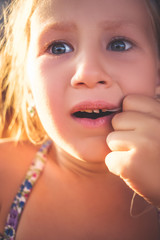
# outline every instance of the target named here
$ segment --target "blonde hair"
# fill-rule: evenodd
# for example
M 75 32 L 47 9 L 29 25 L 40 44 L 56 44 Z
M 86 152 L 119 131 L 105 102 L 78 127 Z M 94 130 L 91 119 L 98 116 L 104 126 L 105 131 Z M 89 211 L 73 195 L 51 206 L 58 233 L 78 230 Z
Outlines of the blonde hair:
M 29 105 L 29 90 L 25 76 L 25 69 L 24 71 L 26 56 L 30 39 L 30 19 L 35 9 L 37 4 L 37 0 L 15 0 L 4 10 L 4 23 L 2 27 L 2 31 L 3 35 L 0 44 L 0 63 L 1 67 L 0 76 L 0 87 L 1 91 L 0 98 L 0 137 L 13 137 L 18 140 L 22 138 L 25 139 L 29 139 L 33 142 L 37 142 L 42 141 L 45 135 L 46 135 L 42 127 L 37 115 L 32 118 L 29 113 L 27 109 Z
M 25 67 L 26 56 L 30 39 L 30 19 L 38 4 L 39 0 L 12 0 L 8 7 L 4 10 L 4 23 L 1 30 L 3 34 L 0 44 L 0 67 L 1 65 L 0 74 L 0 137 L 13 137 L 18 140 L 21 139 L 28 139 L 34 143 L 38 142 L 43 141 L 46 136 L 46 134 L 36 113 L 34 118 L 32 118 L 27 110 L 29 105 L 29 87 L 26 80 L 25 71 L 24 67 Z M 160 52 L 160 28 L 159 5 L 159 0 L 145 0 L 148 6 L 154 23 L 156 38 L 157 39 L 159 52 Z
M 155 36 L 157 43 L 159 58 L 160 56 L 160 0 L 146 0 L 147 5 L 150 13 L 153 25 L 153 29 L 154 29 Z

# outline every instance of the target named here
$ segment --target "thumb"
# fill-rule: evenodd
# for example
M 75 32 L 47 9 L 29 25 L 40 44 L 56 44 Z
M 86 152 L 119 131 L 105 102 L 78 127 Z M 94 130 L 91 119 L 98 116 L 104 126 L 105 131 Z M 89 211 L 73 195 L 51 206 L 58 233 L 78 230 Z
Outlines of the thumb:
M 128 153 L 131 151 L 114 151 L 116 152 L 111 152 L 107 155 L 105 159 L 105 163 L 107 166 L 110 172 L 111 172 L 116 175 L 121 176 L 123 178 L 127 178 L 128 173 L 129 157 L 130 154 Z

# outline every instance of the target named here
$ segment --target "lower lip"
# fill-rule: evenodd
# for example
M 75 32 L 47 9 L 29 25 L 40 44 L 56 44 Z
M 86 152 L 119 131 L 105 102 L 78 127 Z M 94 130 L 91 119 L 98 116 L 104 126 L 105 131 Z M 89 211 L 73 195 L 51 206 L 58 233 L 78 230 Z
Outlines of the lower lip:
M 110 122 L 111 124 L 111 120 L 115 114 L 111 114 L 111 115 L 95 119 L 81 118 L 77 118 L 73 116 L 72 116 L 74 120 L 83 126 L 83 127 L 88 128 L 94 128 L 103 127 L 109 124 Z

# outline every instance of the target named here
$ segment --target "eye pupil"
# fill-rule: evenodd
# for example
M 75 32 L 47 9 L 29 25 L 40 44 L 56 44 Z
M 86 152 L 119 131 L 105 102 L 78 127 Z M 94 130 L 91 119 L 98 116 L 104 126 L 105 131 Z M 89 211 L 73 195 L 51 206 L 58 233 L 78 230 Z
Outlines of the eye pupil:
M 115 41 L 117 42 L 113 42 L 111 45 L 111 50 L 114 51 L 121 51 L 125 50 L 125 43 L 122 41 Z
M 61 54 L 65 53 L 66 49 L 64 45 L 62 44 L 56 44 L 56 45 L 52 47 L 52 53 L 54 54 L 58 54 L 56 55 Z

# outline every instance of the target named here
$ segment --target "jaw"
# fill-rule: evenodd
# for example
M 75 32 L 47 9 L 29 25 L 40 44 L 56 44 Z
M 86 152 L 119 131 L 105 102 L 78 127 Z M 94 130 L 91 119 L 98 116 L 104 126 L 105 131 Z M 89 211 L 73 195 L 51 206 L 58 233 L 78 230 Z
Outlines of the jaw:
M 77 149 L 76 148 L 77 152 L 75 152 L 72 150 L 71 154 L 68 152 L 59 147 L 57 149 L 57 161 L 61 167 L 65 169 L 70 172 L 72 172 L 78 175 L 82 175 L 89 176 L 93 175 L 94 176 L 106 174 L 108 170 L 105 164 L 105 157 L 110 150 L 108 148 L 106 144 L 105 145 L 103 140 L 103 146 L 101 143 L 101 149 L 96 145 L 98 144 L 92 144 L 92 150 L 91 150 L 89 142 L 85 141 L 84 146 L 80 146 L 81 148 Z M 93 149 L 97 149 L 98 150 L 93 150 Z

